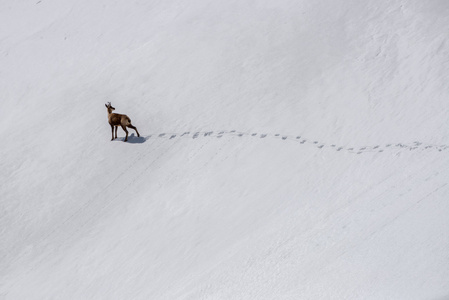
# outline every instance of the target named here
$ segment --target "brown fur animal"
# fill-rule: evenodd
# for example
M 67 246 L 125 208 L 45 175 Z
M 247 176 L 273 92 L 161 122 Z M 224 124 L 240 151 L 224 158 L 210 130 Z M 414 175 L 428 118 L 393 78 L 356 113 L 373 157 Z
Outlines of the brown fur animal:
M 114 126 L 115 128 L 115 138 L 117 138 L 117 132 L 118 126 L 121 126 L 123 130 L 124 130 L 126 134 L 125 141 L 126 143 L 128 136 L 128 130 L 125 128 L 128 127 L 134 129 L 136 132 L 138 137 L 140 137 L 139 133 L 136 127 L 131 124 L 131 120 L 127 115 L 112 113 L 115 109 L 116 108 L 112 107 L 110 102 L 104 105 L 106 106 L 108 113 L 108 121 L 111 127 L 112 133 L 112 137 L 111 141 L 114 140 Z

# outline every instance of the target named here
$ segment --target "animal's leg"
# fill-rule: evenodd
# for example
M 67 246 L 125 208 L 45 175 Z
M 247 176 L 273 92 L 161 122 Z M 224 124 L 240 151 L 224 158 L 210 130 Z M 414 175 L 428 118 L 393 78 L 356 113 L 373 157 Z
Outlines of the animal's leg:
M 112 137 L 111 141 L 114 140 L 114 126 L 113 125 L 109 125 L 111 126 L 112 133 Z
M 115 138 L 117 138 L 117 132 L 118 126 L 114 126 L 115 128 Z
M 129 125 L 128 126 L 128 127 L 134 129 L 136 132 L 138 137 L 140 137 L 140 135 L 136 127 L 131 124 Z
M 122 125 L 121 126 L 123 130 L 124 130 L 126 134 L 125 141 L 126 143 L 128 136 L 128 132 L 126 128 L 126 126 Z

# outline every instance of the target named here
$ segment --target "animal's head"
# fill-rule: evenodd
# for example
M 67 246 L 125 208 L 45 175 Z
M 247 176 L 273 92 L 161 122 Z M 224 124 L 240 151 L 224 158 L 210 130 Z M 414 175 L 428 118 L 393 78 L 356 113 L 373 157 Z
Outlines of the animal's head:
M 106 108 L 107 108 L 108 112 L 113 112 L 111 111 L 115 110 L 115 108 L 111 106 L 111 102 L 109 102 L 105 104 Z

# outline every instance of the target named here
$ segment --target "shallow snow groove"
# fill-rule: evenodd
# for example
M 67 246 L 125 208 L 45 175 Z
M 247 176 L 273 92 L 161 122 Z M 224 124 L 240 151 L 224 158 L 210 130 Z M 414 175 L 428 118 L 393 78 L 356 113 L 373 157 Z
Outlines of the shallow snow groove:
M 417 150 L 436 150 L 440 152 L 449 149 L 449 145 L 444 145 L 427 144 L 422 142 L 416 141 L 412 143 L 390 143 L 382 145 L 381 144 L 372 146 L 344 146 L 333 144 L 324 143 L 320 141 L 304 137 L 301 135 L 287 135 L 283 134 L 253 133 L 241 132 L 235 130 L 225 131 L 188 131 L 181 133 L 156 133 L 150 134 L 139 139 L 131 136 L 130 143 L 141 143 L 152 138 L 172 139 L 185 137 L 195 139 L 202 137 L 210 137 L 221 138 L 224 136 L 251 137 L 264 139 L 265 138 L 272 138 L 287 141 L 293 141 L 302 144 L 306 144 L 315 146 L 319 149 L 328 148 L 338 151 L 345 151 L 351 153 L 360 154 L 370 152 L 383 152 L 387 150 L 400 149 L 412 151 Z M 123 138 L 119 138 L 118 140 L 123 140 Z
M 150 151 L 144 152 L 136 157 L 131 164 L 129 164 L 128 168 L 119 174 L 108 184 L 61 222 L 60 225 L 47 233 L 40 239 L 44 246 L 54 240 L 66 240 L 72 238 L 78 234 L 90 224 L 98 218 L 100 214 L 105 212 L 119 197 L 127 188 L 126 185 L 117 192 L 112 195 L 108 202 L 103 202 L 104 199 L 99 195 L 106 193 L 111 186 L 113 186 L 128 173 L 128 171 L 135 167 L 136 164 L 141 161 L 147 156 L 155 152 L 166 143 L 160 143 Z M 132 177 L 131 181 L 135 180 L 141 175 L 146 173 L 157 161 L 167 153 L 162 151 L 158 156 L 151 160 L 149 164 L 140 172 L 136 175 Z M 6 259 L 8 252 L 5 253 L 1 259 Z M 36 266 L 29 267 L 29 271 L 34 270 Z M 78 226 L 72 226 L 74 222 Z

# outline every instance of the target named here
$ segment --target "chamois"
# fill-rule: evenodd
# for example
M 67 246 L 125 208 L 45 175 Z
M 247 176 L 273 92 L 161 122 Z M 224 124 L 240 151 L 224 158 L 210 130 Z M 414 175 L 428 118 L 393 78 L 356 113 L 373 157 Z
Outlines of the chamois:
M 121 114 L 112 113 L 115 109 L 116 108 L 112 107 L 110 102 L 104 105 L 106 106 L 108 114 L 108 121 L 111 127 L 112 131 L 112 137 L 111 141 L 114 140 L 114 126 L 115 128 L 115 138 L 117 138 L 117 130 L 118 126 L 121 126 L 123 130 L 124 130 L 126 134 L 125 141 L 126 142 L 128 138 L 128 130 L 125 128 L 128 127 L 134 129 L 136 132 L 138 137 L 140 137 L 139 133 L 136 127 L 131 124 L 131 120 L 127 115 Z

